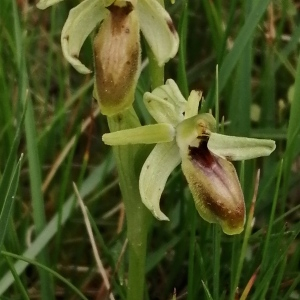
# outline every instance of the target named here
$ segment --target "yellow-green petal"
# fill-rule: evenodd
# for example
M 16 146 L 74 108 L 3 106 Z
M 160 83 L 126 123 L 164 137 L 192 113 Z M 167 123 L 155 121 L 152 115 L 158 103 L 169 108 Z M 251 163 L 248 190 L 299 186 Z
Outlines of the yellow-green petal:
M 233 161 L 238 160 L 245 160 L 269 155 L 275 150 L 276 146 L 274 140 L 262 139 L 258 139 L 242 137 L 230 136 L 220 134 L 211 132 L 208 143 L 208 149 L 215 154 L 219 156 Z
M 84 42 L 87 37 L 100 21 L 104 19 L 108 14 L 108 10 L 104 6 L 103 0 L 85 0 L 71 10 L 62 31 L 61 37 L 61 41 L 63 53 L 65 57 L 72 66 L 79 72 L 83 74 L 91 73 L 91 70 L 86 67 L 85 65 L 80 62 L 79 57 L 80 50 Z
M 161 211 L 160 206 L 160 202 L 161 196 L 165 186 L 167 180 L 169 176 L 174 169 L 181 162 L 179 151 L 175 141 L 167 143 L 159 144 L 156 145 L 146 160 L 142 168 L 141 175 L 140 173 L 139 187 L 142 201 L 145 205 L 153 214 L 158 220 L 169 220 L 167 216 Z
M 117 145 L 140 144 L 149 144 L 170 142 L 170 141 L 174 140 L 175 134 L 175 129 L 169 124 L 164 123 L 160 124 L 156 124 L 143 126 L 130 129 L 113 132 L 105 134 L 102 137 L 103 142 L 108 145 Z
M 199 104 L 202 97 L 202 92 L 200 91 L 192 90 L 189 96 L 186 104 L 185 113 L 185 119 L 187 119 L 195 116 L 198 114 Z

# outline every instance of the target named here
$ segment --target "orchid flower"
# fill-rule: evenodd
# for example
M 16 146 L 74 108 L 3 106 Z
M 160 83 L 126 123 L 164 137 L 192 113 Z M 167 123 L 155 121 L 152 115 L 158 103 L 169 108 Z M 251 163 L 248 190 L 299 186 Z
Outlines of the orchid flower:
M 229 136 L 216 133 L 216 122 L 213 116 L 208 113 L 198 114 L 198 108 L 201 97 L 200 92 L 192 91 L 187 101 L 183 97 L 174 81 L 169 79 L 166 84 L 144 94 L 144 102 L 149 112 L 158 124 L 156 124 L 104 134 L 103 139 L 104 143 L 111 145 L 140 144 L 156 144 L 142 167 L 139 180 L 139 187 L 142 201 L 158 220 L 170 220 L 160 209 L 160 199 L 168 178 L 175 167 L 181 163 L 182 169 L 186 178 L 195 201 L 195 205 L 201 217 L 211 223 L 219 223 L 226 234 L 238 234 L 243 230 L 245 221 L 245 207 L 243 193 L 234 167 L 229 160 L 242 160 L 269 155 L 275 148 L 275 142 L 271 140 Z
M 78 59 L 80 51 L 85 39 L 99 23 L 100 27 L 94 39 L 95 81 L 94 96 L 99 102 L 101 112 L 106 115 L 116 114 L 131 106 L 134 99 L 134 93 L 140 69 L 140 54 L 141 50 L 139 32 L 141 30 L 155 57 L 159 66 L 162 66 L 178 52 L 179 39 L 170 16 L 157 0 L 85 0 L 70 11 L 68 18 L 62 30 L 61 39 L 63 54 L 70 64 L 80 73 L 87 74 L 92 72 Z M 63 0 L 40 0 L 37 5 L 41 10 Z

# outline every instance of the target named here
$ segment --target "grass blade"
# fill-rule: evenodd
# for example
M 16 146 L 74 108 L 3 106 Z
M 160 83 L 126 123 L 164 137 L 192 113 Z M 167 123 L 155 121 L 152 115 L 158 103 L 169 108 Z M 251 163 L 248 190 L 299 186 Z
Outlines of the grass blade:
M 36 266 L 44 270 L 45 271 L 50 273 L 58 279 L 64 283 L 80 297 L 80 299 L 87 300 L 89 299 L 83 295 L 81 291 L 62 276 L 60 274 L 44 265 L 38 262 L 28 258 L 8 252 L 4 251 L 1 251 L 1 254 L 6 256 L 14 258 Z
M 37 237 L 23 254 L 23 256 L 29 258 L 27 259 L 32 259 L 36 257 L 50 241 L 56 233 L 59 227 L 64 225 L 71 215 L 74 207 L 74 198 L 72 194 L 66 201 L 62 208 L 61 221 L 60 225 L 58 222 L 59 215 L 56 213 L 41 233 Z M 106 158 L 105 163 L 96 168 L 84 182 L 81 187 L 80 192 L 81 196 L 84 197 L 95 189 L 100 183 L 99 181 L 105 180 L 105 174 L 111 170 L 113 166 L 111 158 Z M 7 290 L 14 281 L 13 277 L 9 271 L 1 277 L 0 284 L 0 296 Z M 18 260 L 14 265 L 15 268 L 18 275 L 22 274 L 27 266 L 29 264 L 23 260 Z
M 16 191 L 17 190 L 20 171 L 22 158 L 23 157 L 22 155 L 16 166 L 14 169 L 11 180 L 8 186 L 7 191 L 5 194 L 4 200 L 4 204 L 1 211 L 0 218 L 0 226 L 1 230 L 0 233 L 0 248 L 2 247 L 3 241 L 5 236 L 8 223 L 10 216 L 11 218 L 12 207 L 14 202 Z
M 232 72 L 240 58 L 247 44 L 251 38 L 254 31 L 265 11 L 270 1 L 271 0 L 256 0 L 251 11 L 239 33 L 230 52 L 226 56 L 224 60 L 221 65 L 219 75 L 219 92 L 221 93 L 226 85 L 228 80 L 231 76 Z M 213 102 L 213 98 L 215 86 L 214 85 L 206 99 L 205 107 L 208 108 L 212 106 Z
M 186 1 L 184 2 L 183 3 L 183 8 L 180 20 L 179 29 L 180 42 L 179 49 L 179 60 L 177 73 L 177 77 L 178 85 L 184 97 L 187 99 L 189 92 L 187 79 L 186 70 L 186 50 L 188 22 L 188 2 Z

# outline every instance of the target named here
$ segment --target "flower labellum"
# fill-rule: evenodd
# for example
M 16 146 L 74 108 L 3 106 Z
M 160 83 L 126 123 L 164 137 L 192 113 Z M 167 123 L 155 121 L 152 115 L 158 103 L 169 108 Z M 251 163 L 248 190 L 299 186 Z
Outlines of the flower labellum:
M 110 12 L 101 25 L 98 33 L 95 38 L 94 43 L 95 77 L 95 96 L 99 103 L 101 112 L 106 115 L 112 115 L 118 113 L 131 106 L 134 99 L 134 93 L 139 71 L 140 62 L 139 25 L 137 14 L 130 2 L 126 2 L 119 6 L 114 3 L 107 8 Z
M 242 233 L 245 221 L 245 210 L 244 199 L 240 184 L 234 167 L 231 162 L 216 156 L 209 152 L 207 148 L 207 142 L 202 142 L 198 148 L 190 147 L 190 157 L 182 160 L 182 170 L 187 180 L 194 199 L 196 208 L 203 219 L 211 223 L 219 223 L 225 233 L 229 235 Z
M 237 234 L 243 231 L 245 220 L 245 210 L 244 199 L 240 184 L 234 167 L 231 162 L 212 153 L 207 146 L 209 139 L 210 131 L 215 129 L 215 121 L 211 114 L 201 114 L 185 120 L 178 125 L 177 130 L 177 142 L 179 146 L 182 157 L 182 170 L 187 180 L 195 201 L 195 205 L 202 218 L 211 223 L 219 223 L 226 234 Z

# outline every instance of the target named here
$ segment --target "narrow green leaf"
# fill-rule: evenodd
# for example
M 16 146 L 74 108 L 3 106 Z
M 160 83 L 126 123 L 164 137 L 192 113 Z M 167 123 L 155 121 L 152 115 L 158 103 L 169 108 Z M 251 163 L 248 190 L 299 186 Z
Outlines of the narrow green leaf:
M 180 89 L 184 97 L 187 98 L 189 94 L 187 78 L 186 71 L 186 53 L 188 22 L 188 1 L 184 1 L 183 3 L 183 7 L 180 19 L 179 28 L 179 35 L 180 39 L 179 50 L 179 60 L 177 74 L 177 82 Z
M 284 257 L 282 261 L 279 264 L 277 271 L 275 272 L 276 274 L 275 282 L 272 286 L 273 291 L 270 297 L 270 299 L 276 299 L 279 293 L 279 291 L 281 287 L 282 282 L 285 270 L 287 261 L 287 257 Z
M 267 43 L 265 51 L 265 61 L 264 66 L 265 64 L 264 73 L 262 79 L 262 92 L 261 109 L 262 107 L 261 116 L 261 121 L 262 127 L 273 128 L 275 127 L 276 107 L 276 94 L 275 96 L 276 88 L 275 78 L 274 59 L 274 49 L 273 45 L 268 45 Z
M 15 282 L 15 284 L 18 290 L 22 296 L 22 299 L 26 300 L 30 300 L 30 299 L 25 287 L 24 286 L 14 267 L 11 257 L 7 256 L 4 256 L 11 272 L 14 278 Z
M 294 232 L 288 236 L 289 237 L 284 236 L 285 230 L 285 226 L 283 226 L 273 243 L 272 249 L 281 249 L 281 251 L 269 251 L 270 259 L 271 262 L 268 266 L 267 271 L 260 273 L 256 281 L 257 283 L 255 291 L 253 295 L 253 299 L 264 299 L 270 285 L 273 277 L 276 276 L 275 270 L 280 262 L 284 259 L 286 255 L 291 243 L 295 238 L 298 232 Z M 284 240 L 284 245 L 283 243 Z
M 147 256 L 146 265 L 146 271 L 147 273 L 154 269 L 155 266 L 164 259 L 167 251 L 171 249 L 176 245 L 177 245 L 180 240 L 183 237 L 179 236 L 175 236 L 175 237 L 167 241 L 158 249 Z
M 80 297 L 80 299 L 88 300 L 88 298 L 83 295 L 81 291 L 62 276 L 60 274 L 44 265 L 38 262 L 23 256 L 17 255 L 9 252 L 3 251 L 0 253 L 6 256 L 14 258 L 36 266 L 44 270 L 45 271 L 50 273 L 58 279 L 64 283 L 72 290 L 76 293 L 76 295 Z
M 233 86 L 232 97 L 230 100 L 229 113 L 229 117 L 230 123 L 229 128 L 229 132 L 236 135 L 245 136 L 249 136 L 250 128 L 250 116 L 251 94 L 252 59 L 252 52 L 253 36 L 250 35 L 249 40 L 246 44 L 237 65 L 236 71 L 234 75 L 235 77 Z M 247 15 L 246 11 L 245 13 L 246 17 Z
M 270 217 L 268 224 L 268 229 L 264 244 L 264 247 L 262 257 L 262 265 L 261 269 L 263 270 L 267 267 L 268 263 L 269 265 L 268 252 L 273 250 L 269 248 L 269 247 L 272 230 L 275 217 L 275 213 L 277 206 L 279 194 L 280 185 L 282 177 L 283 163 L 283 161 L 281 161 L 278 172 L 277 173 L 277 180 L 276 184 L 275 193 L 273 197 L 272 207 Z
M 204 9 L 207 19 L 212 37 L 212 39 L 216 53 L 216 55 L 219 59 L 221 53 L 222 47 L 223 35 L 222 24 L 222 20 L 216 7 L 215 2 L 206 0 L 205 0 L 203 1 L 202 1 Z M 216 62 L 219 63 L 219 61 Z
M 31 190 L 34 224 L 36 232 L 39 233 L 44 229 L 46 222 L 44 203 L 41 187 L 41 166 L 39 160 L 36 140 L 34 114 L 32 105 L 28 96 L 28 75 L 26 65 L 25 56 L 22 54 L 25 53 L 24 41 L 24 37 L 19 16 L 19 11 L 15 0 L 13 2 L 13 9 L 15 37 L 16 48 L 18 55 L 17 59 L 18 79 L 17 79 L 19 86 L 18 85 L 19 103 L 20 107 L 26 108 L 24 126 L 25 124 L 25 131 L 29 165 L 29 171 Z M 41 297 L 46 300 L 54 300 L 54 292 L 53 292 L 51 276 L 43 271 L 40 271 Z M 45 264 L 49 263 L 49 257 L 45 249 L 39 254 L 39 256 L 41 261 Z
M 270 0 L 256 0 L 251 11 L 246 20 L 238 35 L 230 52 L 226 56 L 224 60 L 221 65 L 219 75 L 219 92 L 221 93 L 226 85 L 228 80 L 232 74 L 232 72 L 240 58 L 247 44 L 252 37 L 252 35 L 265 11 L 269 4 Z M 210 90 L 209 95 L 207 96 L 205 105 L 206 109 L 212 106 L 214 98 L 214 93 L 215 85 Z
M 189 227 L 190 233 L 189 250 L 188 271 L 188 300 L 194 300 L 194 295 L 195 275 L 194 269 L 195 259 L 195 252 L 196 232 L 196 215 L 198 215 L 195 209 L 195 205 L 192 197 L 190 194 L 189 201 L 188 214 L 190 217 L 190 229 Z
M 269 4 L 270 0 L 260 0 L 255 2 L 257 3 L 253 3 L 253 7 L 238 35 L 234 42 L 234 46 L 225 58 L 221 65 L 219 77 L 220 78 L 219 83 L 219 89 L 221 93 L 226 84 L 234 68 L 247 44 L 252 37 L 252 35 L 256 27 L 264 13 Z
M 285 59 L 290 55 L 293 50 L 296 50 L 297 46 L 299 42 L 300 36 L 300 23 L 293 31 L 291 37 L 290 35 L 290 40 L 286 46 L 281 50 L 282 49 L 278 49 L 278 56 L 279 54 L 281 58 L 277 61 L 275 63 L 274 69 L 275 71 L 279 68 L 283 61 L 283 59 Z
M 0 249 L 2 246 L 7 227 L 9 219 L 10 218 L 13 204 L 14 203 L 15 195 L 18 185 L 20 171 L 22 156 L 21 157 L 15 168 L 13 172 L 12 177 L 4 197 L 4 204 L 1 211 L 0 218 Z
M 297 146 L 299 141 L 298 136 L 300 132 L 299 114 L 300 112 L 300 103 L 299 99 L 300 91 L 300 56 L 299 54 L 297 70 L 295 81 L 294 90 L 294 95 L 290 110 L 290 114 L 288 130 L 287 135 L 287 148 L 286 155 L 290 158 L 288 161 L 288 166 L 289 166 L 291 162 L 290 160 L 294 158 L 297 150 Z
M 282 194 L 283 192 L 283 198 L 286 199 L 288 192 L 289 184 L 291 176 L 291 169 L 293 161 L 298 153 L 300 144 L 299 134 L 300 132 L 300 124 L 299 120 L 300 108 L 300 103 L 299 99 L 300 91 L 300 54 L 299 56 L 296 75 L 294 89 L 294 94 L 292 102 L 290 109 L 290 115 L 288 124 L 287 138 L 287 142 L 285 154 L 284 159 L 284 174 L 283 189 Z
M 292 294 L 292 292 L 296 290 L 298 285 L 300 281 L 300 274 L 297 274 L 299 275 L 295 278 L 294 278 L 292 283 L 290 287 L 283 298 L 281 298 L 281 300 L 285 300 L 292 299 L 293 298 L 291 294 Z
M 208 288 L 204 282 L 205 281 L 201 281 L 205 292 L 206 298 L 208 300 L 214 300 L 214 297 L 213 299 Z
M 219 291 L 220 287 L 220 271 L 221 251 L 221 235 L 222 233 L 219 224 L 212 224 L 213 228 L 213 298 L 214 300 L 218 300 L 220 295 Z
M 53 237 L 56 233 L 59 227 L 64 225 L 71 215 L 74 207 L 74 198 L 72 194 L 66 201 L 62 209 L 61 218 L 61 222 L 59 225 L 58 221 L 59 217 L 57 212 L 44 229 L 24 252 L 23 256 L 29 259 L 33 259 L 40 253 Z M 84 197 L 95 189 L 106 177 L 107 172 L 111 171 L 113 166 L 111 158 L 105 158 L 105 163 L 102 164 L 93 171 L 88 178 L 84 181 L 80 190 L 80 194 Z M 8 272 L 2 276 L 0 282 L 0 297 L 7 290 L 14 281 L 14 279 L 11 273 Z M 14 265 L 15 268 L 18 275 L 23 273 L 28 264 L 26 261 L 18 260 Z

